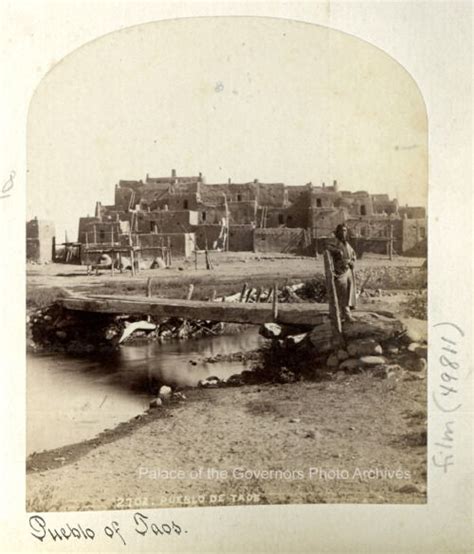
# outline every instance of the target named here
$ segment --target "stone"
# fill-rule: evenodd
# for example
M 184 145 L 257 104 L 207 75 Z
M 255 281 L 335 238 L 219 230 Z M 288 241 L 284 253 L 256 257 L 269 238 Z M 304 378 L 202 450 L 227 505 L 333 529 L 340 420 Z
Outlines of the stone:
M 67 333 L 65 331 L 59 330 L 55 333 L 59 339 L 63 340 L 67 338 Z
M 164 385 L 160 387 L 159 392 L 159 397 L 161 398 L 165 398 L 169 397 L 172 393 L 172 391 L 171 387 Z
M 384 357 L 380 356 L 362 356 L 360 359 L 361 364 L 364 366 L 373 366 L 382 365 L 386 363 L 386 359 Z
M 383 351 L 381 345 L 374 340 L 375 339 L 369 338 L 355 340 L 350 342 L 347 347 L 347 351 L 350 357 L 370 356 L 375 355 L 380 355 Z
M 337 352 L 337 357 L 339 361 L 343 361 L 349 358 L 349 355 L 346 350 L 342 349 L 339 349 Z
M 343 329 L 345 338 L 349 342 L 356 339 L 369 338 L 381 342 L 394 338 L 404 331 L 405 327 L 401 321 L 393 317 L 391 313 L 387 312 L 382 313 L 378 312 L 354 312 L 352 315 L 354 321 L 347 325 Z
M 299 344 L 303 342 L 306 337 L 307 337 L 308 333 L 303 333 L 301 334 L 288 336 L 286 340 L 289 345 L 293 345 L 294 346 Z
M 243 380 L 240 374 L 234 374 L 225 380 L 225 384 L 228 386 L 243 386 L 244 384 Z
M 421 346 L 420 344 L 416 342 L 413 342 L 408 345 L 407 350 L 411 352 L 415 352 L 417 348 L 419 348 Z
M 340 363 L 339 368 L 341 370 L 347 371 L 348 370 L 353 370 L 360 367 L 362 365 L 358 359 L 352 358 L 350 358 Z
M 282 327 L 279 325 L 275 323 L 266 323 L 261 326 L 259 330 L 259 334 L 265 338 L 271 339 L 274 338 L 280 337 L 280 336 L 282 332 Z
M 411 493 L 419 493 L 421 492 L 419 488 L 416 485 L 412 484 L 406 484 L 397 489 L 397 492 L 402 493 L 410 494 Z
M 162 402 L 161 398 L 156 398 L 152 400 L 149 405 L 150 408 L 156 408 L 160 406 L 162 406 L 163 402 Z
M 388 346 L 390 347 L 386 347 L 386 353 L 391 355 L 395 355 L 399 353 L 399 348 L 395 346 Z
M 420 343 L 427 342 L 427 321 L 414 318 L 406 318 L 401 320 L 405 328 L 405 332 L 407 340 L 411 342 L 415 342 Z
M 218 377 L 214 376 L 210 376 L 198 382 L 198 386 L 202 388 L 215 388 L 219 386 L 221 382 L 221 381 Z
M 417 356 L 426 360 L 427 358 L 428 347 L 426 346 L 418 346 L 414 351 Z
M 186 397 L 184 393 L 180 392 L 176 392 L 173 394 L 173 398 L 177 400 L 183 401 L 186 400 Z
M 334 368 L 338 367 L 340 361 L 337 355 L 338 354 L 331 354 L 328 358 L 326 362 L 326 366 L 329 368 Z
M 408 369 L 412 371 L 419 372 L 425 372 L 427 368 L 427 361 L 423 358 L 416 358 L 408 365 Z

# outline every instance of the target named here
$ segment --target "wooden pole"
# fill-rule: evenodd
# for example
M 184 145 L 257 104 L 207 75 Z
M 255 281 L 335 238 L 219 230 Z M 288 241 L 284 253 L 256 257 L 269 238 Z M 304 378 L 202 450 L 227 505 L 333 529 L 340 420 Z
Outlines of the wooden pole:
M 146 290 L 146 295 L 147 297 L 151 297 L 152 295 L 152 277 L 148 277 L 147 281 Z
M 315 259 L 318 259 L 318 235 L 317 228 L 315 225 L 314 229 L 314 233 L 315 251 Z
M 389 234 L 390 238 L 389 247 L 389 260 L 392 260 L 393 256 L 393 226 L 391 221 L 390 223 L 390 227 Z
M 170 237 L 167 237 L 168 254 L 169 260 L 169 267 L 171 267 L 172 263 L 172 257 L 171 246 L 171 242 Z
M 216 289 L 213 289 L 211 296 L 209 299 L 210 302 L 214 302 L 216 298 L 217 294 L 217 293 Z
M 191 283 L 188 288 L 188 291 L 186 296 L 186 300 L 191 300 L 193 294 L 194 288 L 194 284 Z
M 247 283 L 244 283 L 242 290 L 240 295 L 239 302 L 243 302 L 247 289 Z
M 256 294 L 256 298 L 255 302 L 258 303 L 260 302 L 260 300 L 262 293 L 262 287 L 258 287 L 257 290 Z
M 131 247 L 130 252 L 131 270 L 131 272 L 132 276 L 135 276 L 135 257 L 133 247 Z
M 195 270 L 199 269 L 198 268 L 198 255 L 197 248 L 196 246 L 194 251 L 195 257 Z
M 272 312 L 273 320 L 277 322 L 278 314 L 278 286 L 276 282 L 275 282 L 273 286 L 273 291 L 272 308 Z
M 331 325 L 333 342 L 335 346 L 340 346 L 343 342 L 342 331 L 342 327 L 339 308 L 339 304 L 337 294 L 335 287 L 333 268 L 333 261 L 330 253 L 327 249 L 324 253 L 324 262 L 327 292 L 329 307 L 329 314 Z
M 250 298 L 253 291 L 253 288 L 251 287 L 249 287 L 248 293 L 247 293 L 245 301 L 247 304 L 250 300 Z
M 112 249 L 110 253 L 111 261 L 111 275 L 113 278 L 114 274 L 115 256 L 115 254 L 113 250 Z

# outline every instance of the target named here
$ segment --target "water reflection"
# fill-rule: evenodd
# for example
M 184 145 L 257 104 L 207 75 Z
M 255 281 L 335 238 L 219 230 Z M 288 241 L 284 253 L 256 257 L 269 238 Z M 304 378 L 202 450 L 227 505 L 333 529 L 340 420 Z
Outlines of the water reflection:
M 193 386 L 201 379 L 213 375 L 225 378 L 246 368 L 243 362 L 204 363 L 201 359 L 224 354 L 253 350 L 259 347 L 262 341 L 255 328 L 239 334 L 194 340 L 164 343 L 152 342 L 124 345 L 111 354 L 86 358 L 69 356 L 65 354 L 27 355 L 27 447 L 28 453 L 70 444 L 93 437 L 103 430 L 131 418 L 147 408 L 151 396 L 155 395 L 161 384 Z

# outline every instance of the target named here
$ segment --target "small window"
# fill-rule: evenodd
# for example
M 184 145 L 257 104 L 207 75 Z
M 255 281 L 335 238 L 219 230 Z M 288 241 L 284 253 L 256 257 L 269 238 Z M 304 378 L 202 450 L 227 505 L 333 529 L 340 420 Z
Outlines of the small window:
M 240 202 L 242 201 L 242 197 L 241 194 L 238 194 L 237 197 L 237 201 Z
M 365 216 L 366 214 L 366 207 L 365 205 L 361 205 L 360 208 L 360 215 Z
M 316 206 L 318 207 L 322 207 L 322 202 L 320 198 L 317 198 L 316 201 Z
M 150 221 L 150 232 L 153 232 L 154 230 L 154 225 L 155 225 L 153 221 Z
M 202 220 L 203 222 L 206 221 L 206 212 L 202 212 Z
M 104 230 L 100 230 L 99 233 L 99 237 L 100 241 L 104 241 L 105 239 L 105 232 Z
M 278 222 L 280 225 L 284 223 L 284 218 L 282 214 L 279 214 L 278 217 Z
M 184 200 L 183 203 L 183 208 L 184 210 L 188 210 L 188 200 Z
M 291 215 L 287 217 L 287 223 L 291 223 L 292 221 L 292 217 Z

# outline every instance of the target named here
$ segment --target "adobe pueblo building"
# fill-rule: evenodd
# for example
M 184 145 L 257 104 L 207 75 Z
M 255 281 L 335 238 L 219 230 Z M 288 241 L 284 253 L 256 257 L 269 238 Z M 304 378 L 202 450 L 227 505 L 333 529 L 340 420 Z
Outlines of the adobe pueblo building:
M 94 217 L 80 217 L 78 239 L 84 252 L 116 247 L 132 247 L 140 250 L 142 260 L 153 259 L 161 256 L 164 248 L 168 248 L 176 256 L 190 256 L 194 250 L 220 250 L 266 252 L 283 252 L 304 255 L 312 255 L 323 250 L 326 239 L 331 236 L 337 224 L 345 222 L 349 229 L 351 240 L 360 256 L 365 252 L 387 253 L 389 242 L 394 253 L 402 255 L 426 255 L 426 218 L 424 208 L 399 207 L 397 199 L 392 200 L 385 194 L 370 194 L 364 191 L 352 192 L 340 189 L 336 180 L 329 187 L 322 183 L 319 187 L 309 183 L 303 186 L 287 186 L 283 183 L 262 183 L 257 180 L 245 183 L 206 184 L 203 175 L 186 177 L 178 176 L 173 169 L 169 177 L 147 177 L 143 180 L 121 180 L 115 187 L 115 200 L 113 205 L 104 205 L 97 201 Z

